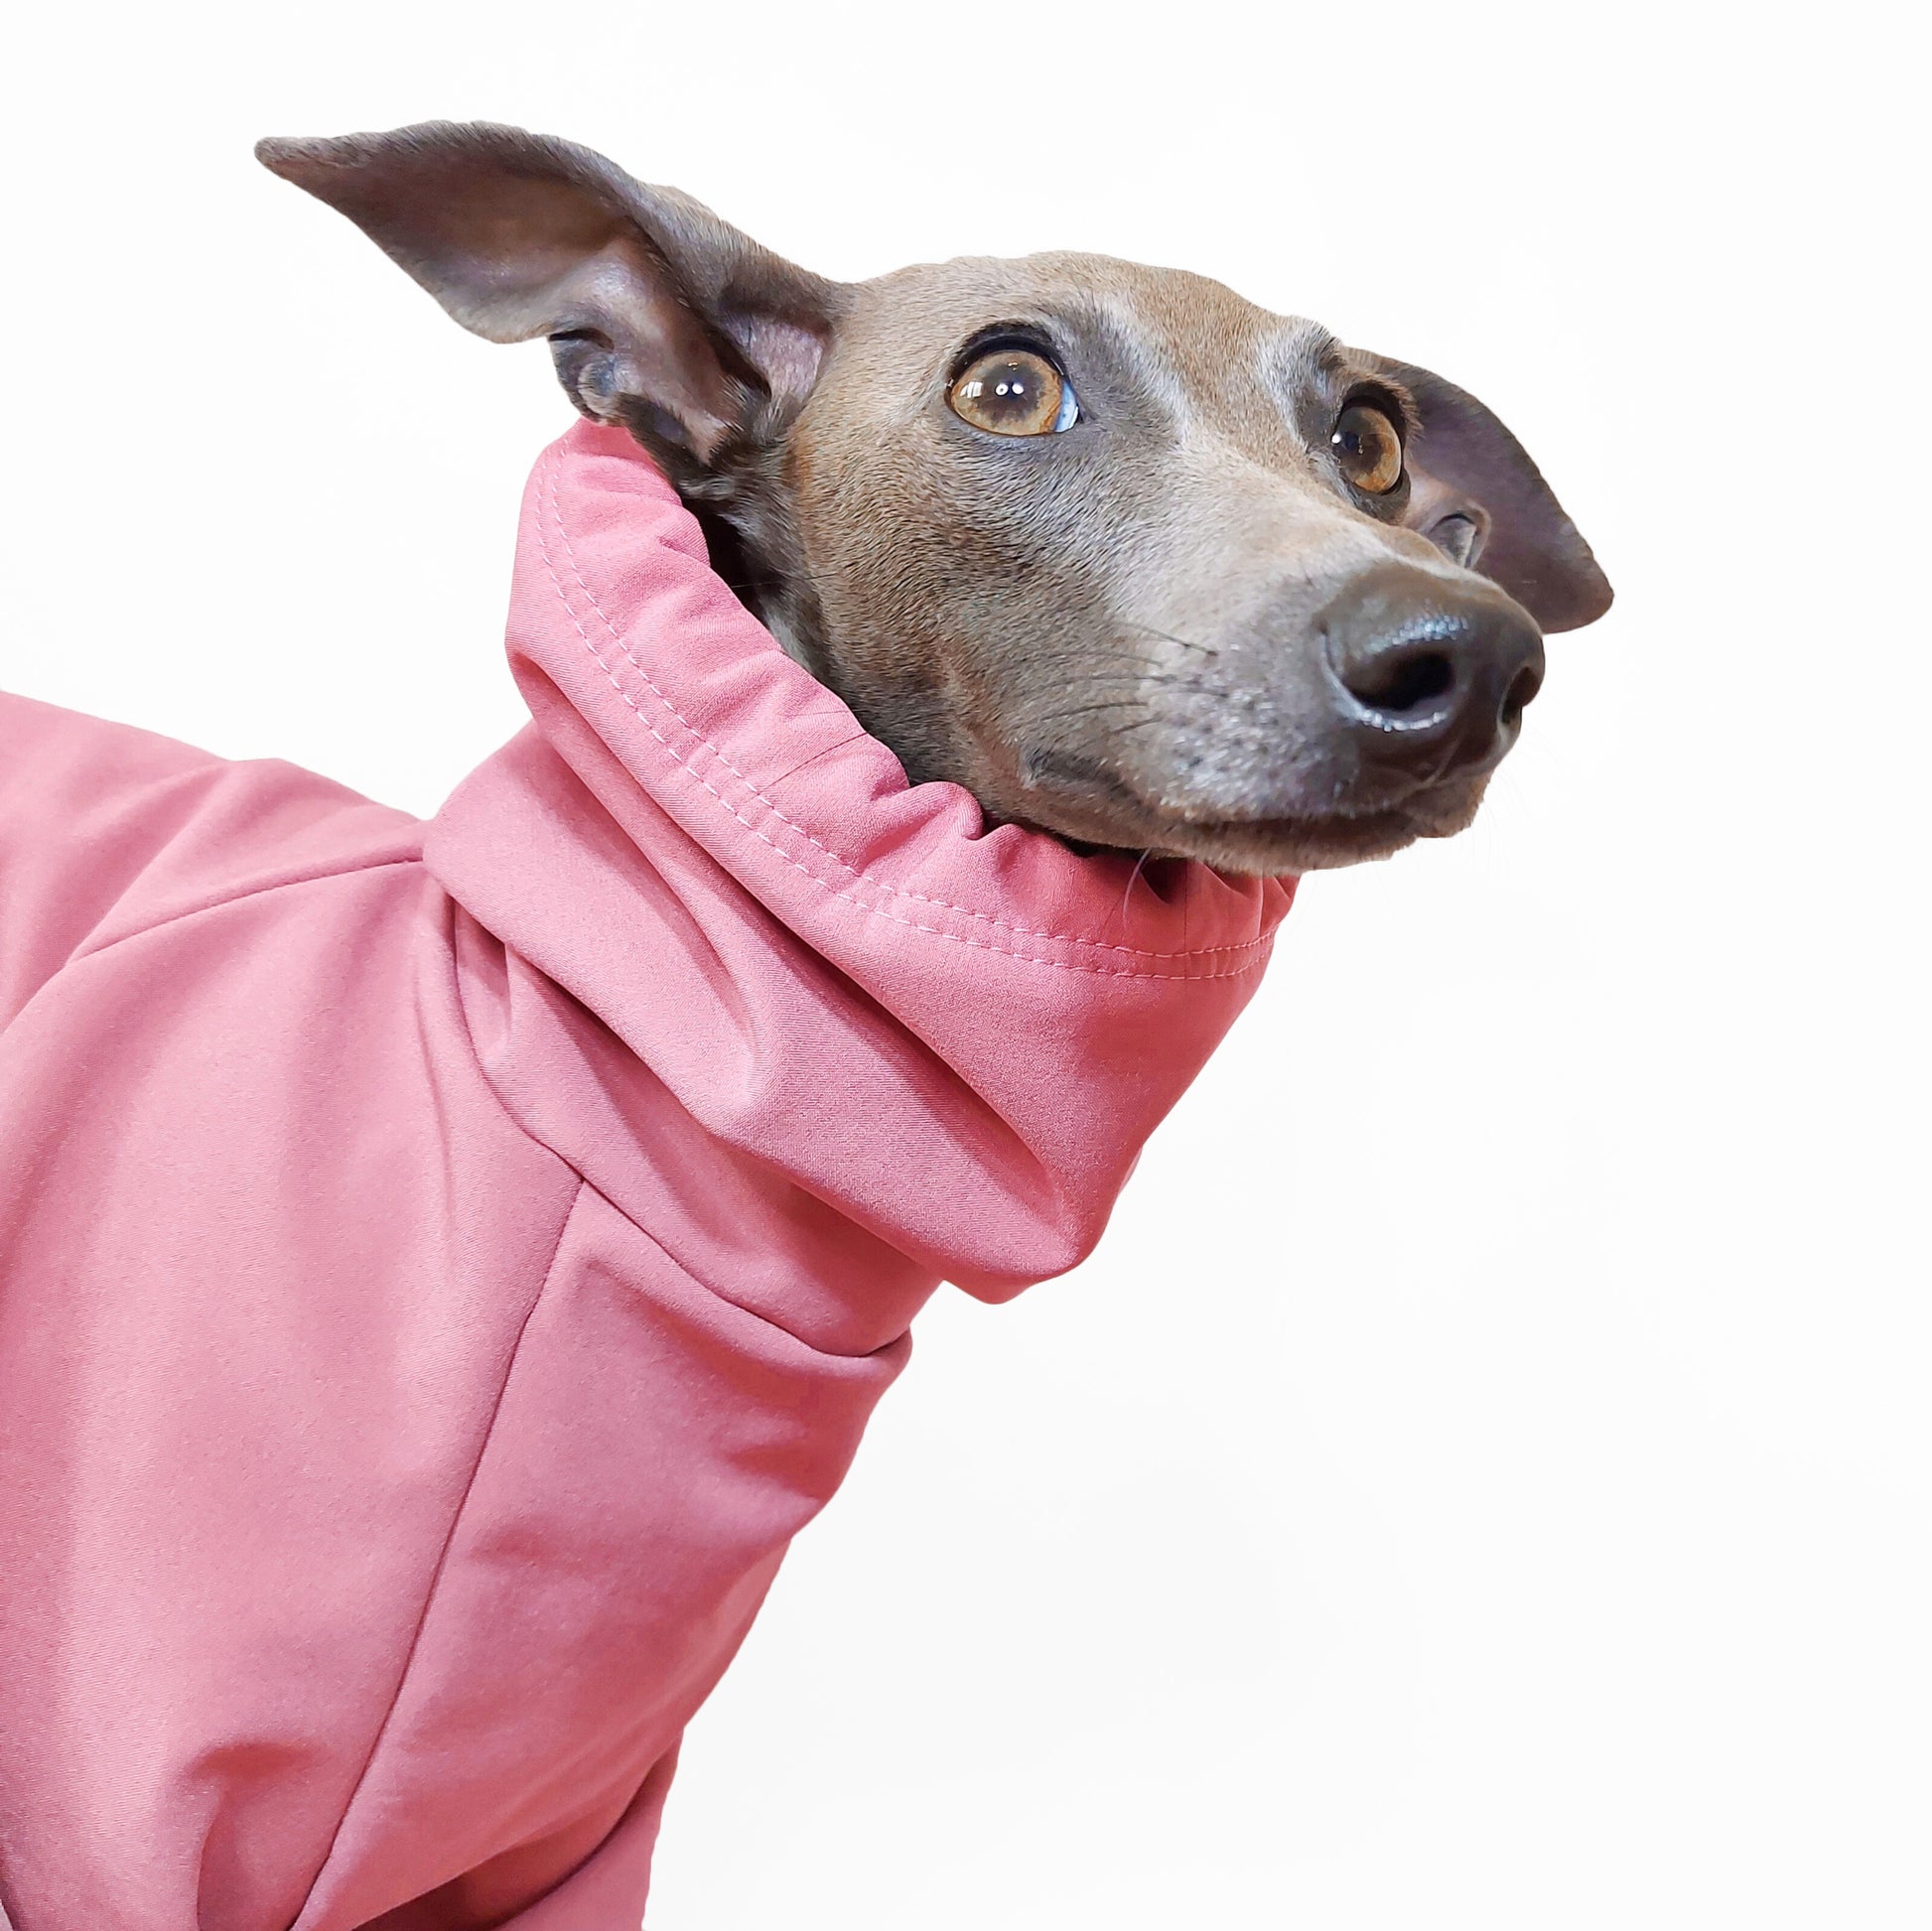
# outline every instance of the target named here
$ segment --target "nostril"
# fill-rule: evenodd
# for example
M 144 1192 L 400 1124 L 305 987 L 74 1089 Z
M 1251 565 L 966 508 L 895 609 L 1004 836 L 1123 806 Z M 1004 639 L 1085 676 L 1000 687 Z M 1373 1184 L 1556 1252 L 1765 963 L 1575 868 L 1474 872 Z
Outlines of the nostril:
M 1409 713 L 1449 694 L 1456 684 L 1452 658 L 1438 649 L 1407 652 L 1390 652 L 1349 667 L 1343 680 L 1349 692 L 1367 707 L 1396 716 Z
M 1501 727 L 1506 730 L 1513 730 L 1520 722 L 1524 711 L 1540 690 L 1542 675 L 1534 665 L 1525 665 L 1512 680 L 1505 693 L 1499 716 Z
M 1380 708 L 1395 712 L 1407 712 L 1449 692 L 1454 685 L 1454 669 L 1450 659 L 1441 652 L 1426 652 L 1395 665 L 1386 691 L 1374 700 Z

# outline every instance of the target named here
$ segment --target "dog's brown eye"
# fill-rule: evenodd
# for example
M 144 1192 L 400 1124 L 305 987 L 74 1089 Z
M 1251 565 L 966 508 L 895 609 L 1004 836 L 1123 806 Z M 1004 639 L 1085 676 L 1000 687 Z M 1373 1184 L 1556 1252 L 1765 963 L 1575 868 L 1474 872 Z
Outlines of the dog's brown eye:
M 1050 361 L 1038 353 L 1022 348 L 1010 347 L 993 350 L 973 361 L 954 381 L 947 396 L 954 413 L 972 426 L 997 435 L 1025 437 L 1044 435 L 1070 427 L 1078 412 L 1071 388 Z
M 1372 494 L 1385 494 L 1399 483 L 1403 473 L 1403 451 L 1400 437 L 1389 417 L 1379 409 L 1358 402 L 1343 409 L 1331 439 L 1331 447 L 1342 474 L 1356 488 Z

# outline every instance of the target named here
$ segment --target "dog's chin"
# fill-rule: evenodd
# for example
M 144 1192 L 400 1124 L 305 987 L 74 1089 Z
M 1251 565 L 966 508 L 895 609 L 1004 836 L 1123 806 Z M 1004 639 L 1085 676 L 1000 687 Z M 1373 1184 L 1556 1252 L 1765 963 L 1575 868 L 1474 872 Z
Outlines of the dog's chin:
M 1191 858 L 1229 874 L 1274 877 L 1336 869 L 1390 858 L 1430 832 L 1406 811 L 1388 810 L 1351 817 L 1260 819 L 1178 823 L 1168 828 L 1164 840 L 1153 848 L 1158 855 Z
M 1331 870 L 1390 858 L 1420 840 L 1449 838 L 1467 828 L 1477 814 L 1486 786 L 1482 780 L 1438 788 L 1389 807 L 1316 815 L 1184 823 L 1174 828 L 1165 849 L 1176 855 L 1197 859 L 1223 872 L 1256 876 L 1278 876 Z
M 1476 780 L 1434 787 L 1393 804 L 1281 815 L 1212 815 L 1208 810 L 1173 812 L 1125 795 L 1118 800 L 1034 794 L 1025 813 L 1010 814 L 1018 821 L 1050 832 L 1078 848 L 1192 859 L 1228 874 L 1276 878 L 1386 860 L 1419 840 L 1448 838 L 1466 828 L 1476 816 L 1486 785 L 1486 774 Z

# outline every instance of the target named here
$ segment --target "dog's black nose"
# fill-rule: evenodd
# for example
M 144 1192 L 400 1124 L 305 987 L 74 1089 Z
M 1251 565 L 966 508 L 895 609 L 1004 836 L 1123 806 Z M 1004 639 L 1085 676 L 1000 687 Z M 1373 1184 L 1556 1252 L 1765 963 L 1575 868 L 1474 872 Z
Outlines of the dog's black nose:
M 1320 615 L 1327 670 L 1337 688 L 1340 707 L 1370 756 L 1391 761 L 1426 760 L 1441 773 L 1495 760 L 1513 741 L 1523 710 L 1541 686 L 1545 664 L 1541 632 L 1527 613 L 1500 591 L 1475 583 L 1467 588 L 1400 564 L 1380 567 L 1356 579 Z

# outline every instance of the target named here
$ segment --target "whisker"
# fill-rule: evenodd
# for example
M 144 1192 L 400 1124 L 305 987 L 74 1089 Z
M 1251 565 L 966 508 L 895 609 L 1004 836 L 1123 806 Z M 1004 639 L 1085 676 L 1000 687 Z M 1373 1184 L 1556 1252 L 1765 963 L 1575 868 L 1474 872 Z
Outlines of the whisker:
M 1105 676 L 1075 676 L 1071 678 L 1041 678 L 1037 684 L 1028 684 L 1021 696 L 1045 696 L 1060 689 L 1070 694 L 1084 690 L 1119 690 L 1124 683 L 1137 689 L 1147 685 L 1165 686 L 1173 680 L 1163 675 L 1153 678 L 1123 672 Z
M 1118 652 L 1121 639 L 1110 638 L 1101 641 L 1071 645 L 1061 648 L 1032 652 L 1026 660 L 1029 665 L 1046 665 L 1084 658 L 1110 659 Z M 1207 655 L 1218 655 L 1218 648 L 1182 638 L 1149 625 L 1130 623 L 1129 627 L 1144 633 Z
M 1130 699 L 1113 699 L 1078 705 L 1064 709 L 1043 714 L 1033 722 L 1041 724 L 1065 721 L 1080 717 L 1127 709 L 1137 704 L 1138 700 Z M 1149 719 L 1143 722 L 1153 722 L 1157 720 Z
M 1216 687 L 1199 679 L 1174 673 L 1149 672 L 1144 670 L 1128 671 L 1124 670 L 1070 681 L 1073 687 L 1084 689 L 1102 689 L 1122 684 L 1149 685 L 1210 695 L 1220 695 Z M 1029 691 L 1040 688 L 1040 682 L 1027 687 Z
M 1140 683 L 1151 681 L 1173 687 L 1182 694 L 1193 693 L 1211 696 L 1222 695 L 1214 687 L 1198 679 L 1168 675 L 1149 679 L 1144 678 L 1103 680 L 1087 680 L 1083 687 L 1088 690 L 1105 685 L 1107 681 Z M 1043 724 L 1103 709 L 1126 709 L 1138 704 L 1145 710 L 1148 701 L 1141 698 L 1102 699 L 1098 704 L 1080 706 L 1070 710 L 1050 711 L 1042 714 L 1033 722 Z M 1157 715 L 1146 718 L 1143 723 L 1152 724 L 1170 721 Z
M 1202 652 L 1209 655 L 1218 655 L 1218 648 L 1176 636 L 1154 626 L 1127 621 L 1130 627 L 1185 648 Z

